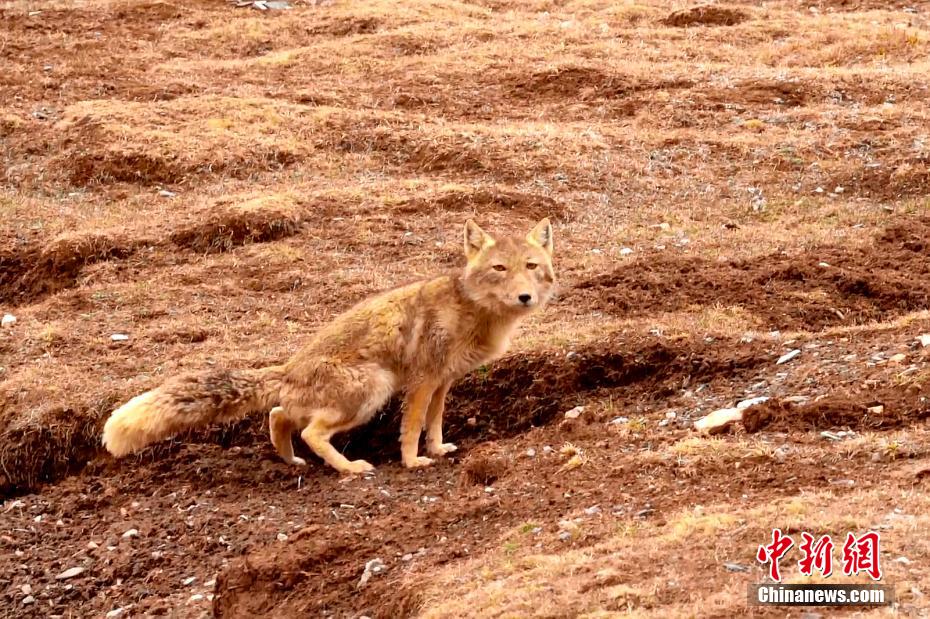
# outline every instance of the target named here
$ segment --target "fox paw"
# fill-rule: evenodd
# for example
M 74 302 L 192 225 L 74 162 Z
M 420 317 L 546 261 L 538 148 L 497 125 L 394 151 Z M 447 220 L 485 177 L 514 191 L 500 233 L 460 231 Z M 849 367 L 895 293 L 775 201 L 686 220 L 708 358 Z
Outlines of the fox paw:
M 411 460 L 404 461 L 404 466 L 407 468 L 420 468 L 432 465 L 434 461 L 433 459 L 426 457 L 416 457 Z
M 374 471 L 376 467 L 364 460 L 356 460 L 350 462 L 348 467 L 345 468 L 344 473 L 355 474 L 360 474 Z
M 457 450 L 457 446 L 452 443 L 440 443 L 442 444 L 428 445 L 427 448 L 428 452 L 432 455 L 437 456 L 442 456 L 453 452 Z
M 296 466 L 306 466 L 307 464 L 306 460 L 302 458 L 296 456 L 284 461 L 288 464 Z

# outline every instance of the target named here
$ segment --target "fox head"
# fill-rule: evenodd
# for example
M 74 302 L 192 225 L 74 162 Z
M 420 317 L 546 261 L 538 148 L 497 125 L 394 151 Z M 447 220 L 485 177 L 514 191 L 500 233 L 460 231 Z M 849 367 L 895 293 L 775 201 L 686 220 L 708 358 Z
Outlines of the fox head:
M 552 265 L 553 233 L 549 220 L 545 217 L 524 237 L 493 238 L 470 219 L 466 223 L 464 231 L 464 248 L 467 261 L 463 278 L 463 287 L 467 296 L 478 305 L 494 313 L 503 314 L 518 314 L 527 313 L 545 305 L 554 290 L 555 278 Z

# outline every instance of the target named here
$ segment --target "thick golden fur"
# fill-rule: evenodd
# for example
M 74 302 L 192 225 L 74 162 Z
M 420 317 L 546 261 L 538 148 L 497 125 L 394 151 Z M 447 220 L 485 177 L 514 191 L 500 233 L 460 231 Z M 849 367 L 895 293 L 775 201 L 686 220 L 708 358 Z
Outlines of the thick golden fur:
M 292 434 L 296 430 L 311 449 L 326 462 L 341 472 L 358 473 L 374 468 L 364 460 L 349 461 L 329 443 L 332 436 L 367 422 L 394 393 L 403 389 L 405 398 L 400 437 L 402 461 L 407 468 L 429 465 L 433 460 L 418 455 L 419 436 L 425 427 L 427 453 L 438 456 L 454 451 L 456 446 L 442 441 L 442 417 L 446 395 L 452 383 L 469 371 L 503 354 L 520 319 L 546 304 L 553 291 L 555 277 L 551 263 L 553 244 L 551 224 L 544 218 L 526 237 L 494 239 L 469 219 L 465 227 L 466 268 L 460 275 L 438 277 L 382 293 L 358 304 L 318 331 L 303 349 L 283 365 L 255 371 L 212 371 L 168 379 L 162 386 L 134 398 L 115 411 L 104 426 L 103 443 L 112 454 L 120 457 L 186 429 L 240 418 L 258 410 L 269 410 L 271 440 L 282 458 L 293 465 L 306 463 L 293 455 Z

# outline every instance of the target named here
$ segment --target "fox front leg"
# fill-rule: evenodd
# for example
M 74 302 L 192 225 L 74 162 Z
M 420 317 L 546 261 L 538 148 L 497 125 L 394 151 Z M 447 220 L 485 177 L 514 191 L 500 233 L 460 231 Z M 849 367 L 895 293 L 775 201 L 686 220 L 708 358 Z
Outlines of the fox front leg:
M 435 388 L 435 384 L 421 384 L 409 392 L 405 402 L 401 425 L 401 455 L 404 466 L 408 468 L 416 468 L 428 466 L 434 462 L 431 458 L 418 456 L 419 438 L 425 423 L 427 410 Z
M 426 415 L 426 449 L 429 454 L 438 457 L 456 451 L 457 447 L 451 443 L 443 443 L 442 423 L 446 397 L 451 385 L 451 381 L 443 384 L 433 393 Z

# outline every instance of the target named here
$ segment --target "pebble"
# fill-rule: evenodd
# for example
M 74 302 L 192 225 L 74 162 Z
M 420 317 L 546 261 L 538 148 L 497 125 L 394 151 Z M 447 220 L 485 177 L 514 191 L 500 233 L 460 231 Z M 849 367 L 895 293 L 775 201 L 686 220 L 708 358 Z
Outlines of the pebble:
M 204 595 L 202 594 L 195 594 L 190 597 L 190 601 L 193 602 L 198 602 L 204 599 Z
M 737 403 L 736 408 L 742 410 L 750 407 L 755 405 L 763 403 L 769 400 L 769 396 L 760 396 L 740 401 Z
M 622 416 L 620 416 L 613 419 L 609 422 L 609 424 L 614 425 L 624 424 L 629 422 L 629 418 Z
M 184 579 L 182 584 L 185 586 L 188 586 L 192 584 L 196 581 L 196 577 L 189 577 L 185 579 Z
M 287 541 L 288 537 L 287 535 L 283 533 L 279 533 L 276 537 L 279 542 L 283 542 Z
M 31 585 L 27 584 L 25 584 L 20 587 L 21 592 L 25 595 L 29 595 L 32 593 L 32 589 Z
M 917 339 L 919 343 L 920 343 L 922 347 L 926 347 L 930 346 L 930 334 L 921 334 Z
M 633 253 L 633 249 L 626 247 L 622 248 L 621 248 L 620 252 L 620 255 L 629 255 Z
M 129 336 L 124 334 L 120 334 L 118 333 L 116 334 L 112 334 L 111 336 L 111 340 L 115 342 L 123 341 L 127 341 L 129 340 Z
M 601 508 L 597 505 L 595 505 L 585 509 L 584 512 L 585 514 L 590 516 L 595 515 L 601 512 Z
M 12 327 L 18 321 L 15 315 L 9 314 L 5 314 L 0 322 L 0 325 L 5 328 Z
M 731 425 L 735 422 L 742 420 L 743 410 L 736 408 L 718 409 L 693 423 L 693 429 L 710 434 L 714 434 L 723 432 Z
M 776 365 L 781 365 L 790 361 L 800 355 L 801 351 L 798 349 L 794 349 L 783 355 L 776 361 Z
M 56 580 L 64 580 L 72 578 L 81 574 L 85 571 L 85 567 L 77 566 L 68 569 L 60 573 L 56 576 Z
M 911 561 L 906 557 L 902 556 L 897 558 L 894 561 L 897 563 L 904 565 L 910 565 Z
M 477 420 L 475 417 L 471 417 L 466 420 L 467 425 L 473 427 L 477 425 Z
M 821 437 L 828 440 L 837 441 L 842 441 L 843 437 L 833 432 L 828 431 L 824 431 L 820 433 Z
M 361 587 L 365 586 L 372 576 L 384 572 L 386 568 L 383 562 L 380 558 L 376 558 L 369 561 L 365 564 L 364 570 L 357 587 Z
M 139 532 L 136 528 L 132 528 L 122 533 L 122 538 L 125 539 L 134 538 L 139 536 Z
M 585 410 L 584 406 L 577 406 L 569 410 L 564 413 L 564 417 L 568 419 L 575 419 L 579 417 Z
M 34 603 L 36 599 L 32 596 L 30 595 L 23 598 L 22 603 L 24 605 L 30 605 Z
M 565 541 L 570 540 L 572 536 L 571 532 L 567 531 L 563 531 L 559 533 L 558 537 L 561 541 Z
M 878 415 L 882 414 L 884 411 L 884 406 L 879 404 L 879 405 L 872 406 L 867 408 L 867 412 Z
M 889 358 L 889 362 L 894 363 L 901 363 L 906 359 L 906 355 L 903 353 L 899 353 L 894 355 Z
M 414 555 L 410 553 L 406 553 L 400 558 L 404 562 L 408 562 L 412 560 Z
M 724 566 L 727 571 L 734 572 L 750 572 L 751 568 L 748 566 L 736 563 L 724 563 Z
M 532 448 L 530 448 L 526 450 L 526 456 L 531 458 L 536 456 L 536 450 Z
M 553 448 L 550 446 L 547 445 L 543 447 L 543 452 L 546 454 L 550 454 L 553 452 Z
M 106 613 L 105 617 L 108 619 L 117 619 L 123 615 L 124 609 L 121 607 L 112 610 Z
M 168 198 L 172 198 L 177 196 L 177 193 L 167 190 L 162 189 L 157 193 L 161 197 Z

